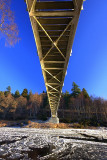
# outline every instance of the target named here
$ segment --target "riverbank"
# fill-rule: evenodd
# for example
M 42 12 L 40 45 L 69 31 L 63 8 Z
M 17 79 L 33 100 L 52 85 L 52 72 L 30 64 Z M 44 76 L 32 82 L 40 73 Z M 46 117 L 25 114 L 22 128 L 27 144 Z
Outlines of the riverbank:
M 0 123 L 0 127 L 14 127 L 25 128 L 23 127 L 28 128 L 59 128 L 63 129 L 72 128 L 78 129 L 76 128 L 81 129 L 96 129 L 100 127 L 101 126 L 95 127 L 97 126 L 90 126 L 86 124 L 75 122 L 77 123 L 61 123 L 57 124 L 49 123 L 45 123 L 45 121 L 29 120 L 23 120 L 13 121 L 1 120 Z

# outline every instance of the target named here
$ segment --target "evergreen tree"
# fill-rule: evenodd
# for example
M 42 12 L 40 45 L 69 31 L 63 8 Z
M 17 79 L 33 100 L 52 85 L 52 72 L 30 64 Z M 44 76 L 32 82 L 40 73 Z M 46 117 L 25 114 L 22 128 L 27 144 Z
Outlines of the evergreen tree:
M 72 83 L 72 87 L 71 91 L 72 91 L 71 95 L 75 98 L 81 93 L 81 91 L 78 85 L 74 82 Z
M 65 96 L 69 96 L 69 92 L 66 90 L 64 94 Z
M 21 96 L 22 94 L 22 96 L 27 98 L 28 96 L 28 90 L 25 88 L 22 93 Z
M 87 92 L 85 88 L 83 88 L 82 91 L 83 95 L 85 98 L 89 98 L 89 94 Z
M 7 89 L 7 92 L 11 93 L 11 87 L 9 86 L 5 89 Z
M 9 92 L 8 91 L 4 91 L 4 95 L 7 97 L 9 94 Z
M 0 91 L 0 96 L 4 96 L 4 92 Z
M 20 97 L 20 94 L 18 90 L 17 89 L 14 95 L 15 99 L 16 98 Z
M 63 92 L 63 96 L 65 104 L 65 109 L 68 109 L 69 107 L 69 99 L 70 95 L 68 91 L 66 90 L 64 94 Z

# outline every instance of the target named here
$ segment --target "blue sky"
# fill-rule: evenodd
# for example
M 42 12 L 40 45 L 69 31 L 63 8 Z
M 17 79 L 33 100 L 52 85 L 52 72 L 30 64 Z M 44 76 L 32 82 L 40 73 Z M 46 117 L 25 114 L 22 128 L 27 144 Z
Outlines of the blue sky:
M 84 88 L 88 91 L 89 95 L 99 96 L 107 99 L 107 1 L 105 0 L 100 1 L 96 0 L 88 0 L 84 2 L 84 9 L 81 13 L 76 33 L 73 45 L 72 51 L 72 55 L 69 62 L 67 73 L 64 84 L 63 91 L 67 90 L 71 93 L 72 83 L 74 81 L 79 85 L 81 89 Z M 26 10 L 26 3 L 22 0 L 12 0 L 12 4 L 11 7 L 15 14 L 15 18 L 19 29 L 19 35 L 21 39 L 19 43 L 18 43 L 13 47 L 5 47 L 5 41 L 2 37 L 0 40 L 0 90 L 5 90 L 8 85 L 10 85 L 13 93 L 18 89 L 21 93 L 24 88 L 26 88 L 33 91 L 33 93 L 37 92 L 40 93 L 44 90 L 46 90 L 43 78 L 36 47 L 29 18 L 28 13 Z

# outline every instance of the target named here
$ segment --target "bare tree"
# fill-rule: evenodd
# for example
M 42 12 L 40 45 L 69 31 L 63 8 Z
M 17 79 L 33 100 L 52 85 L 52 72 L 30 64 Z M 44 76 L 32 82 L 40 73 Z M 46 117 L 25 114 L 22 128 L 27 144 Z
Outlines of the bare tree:
M 7 97 L 4 97 L 6 96 L 2 94 L 0 97 L 0 113 L 1 111 L 3 113 L 3 117 L 4 119 L 8 117 L 9 115 L 9 113 L 13 113 L 14 116 L 15 113 L 17 104 L 12 95 L 9 93 Z
M 0 0 L 0 37 L 4 37 L 6 41 L 5 40 L 5 45 L 9 45 L 13 46 L 15 44 L 19 41 L 19 39 L 18 32 L 19 34 L 18 28 L 16 22 L 15 24 L 14 11 L 13 13 L 10 7 L 11 1 L 12 0 Z
M 27 117 L 27 112 L 26 114 L 27 110 L 27 99 L 22 96 L 21 96 L 17 98 L 16 97 L 17 107 L 15 115 L 16 113 L 15 117 L 16 115 L 16 119 L 23 119 Z
M 38 96 L 38 93 L 33 94 L 35 95 L 31 95 L 29 101 L 32 107 L 33 108 L 31 108 L 33 113 L 33 117 L 37 117 L 36 116 L 40 108 L 42 102 L 42 98 L 39 94 Z M 30 110 L 30 112 L 31 112 L 31 111 Z

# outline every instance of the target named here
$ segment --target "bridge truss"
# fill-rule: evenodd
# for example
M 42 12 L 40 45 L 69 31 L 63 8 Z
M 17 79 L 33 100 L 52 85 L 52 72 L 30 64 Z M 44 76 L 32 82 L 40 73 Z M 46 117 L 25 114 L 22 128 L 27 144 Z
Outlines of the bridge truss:
M 26 0 L 28 10 L 35 39 L 38 53 L 41 66 L 43 75 L 44 78 L 47 91 L 48 98 L 51 110 L 51 114 L 53 118 L 57 118 L 57 112 L 60 100 L 62 89 L 64 82 L 64 80 L 67 70 L 68 63 L 70 55 L 72 52 L 72 46 L 77 26 L 80 14 L 82 8 L 83 0 L 60 0 L 62 1 L 56 0 Z

